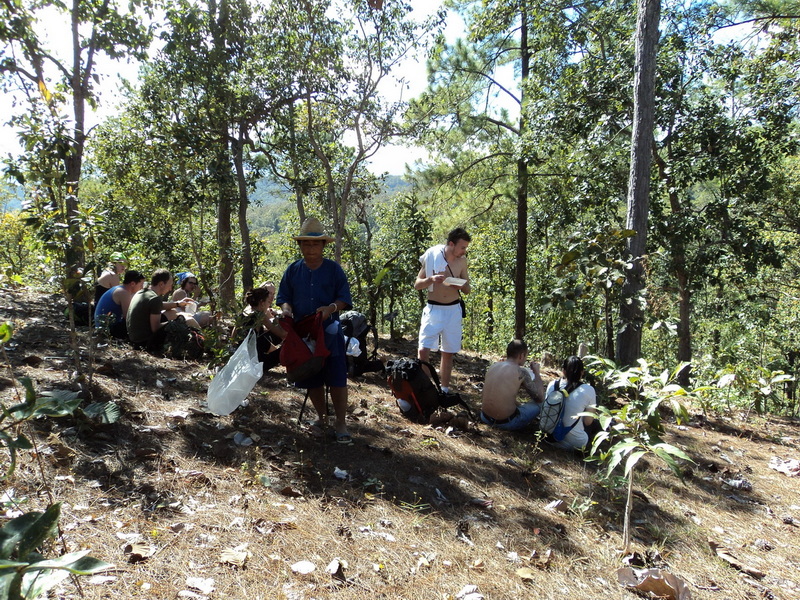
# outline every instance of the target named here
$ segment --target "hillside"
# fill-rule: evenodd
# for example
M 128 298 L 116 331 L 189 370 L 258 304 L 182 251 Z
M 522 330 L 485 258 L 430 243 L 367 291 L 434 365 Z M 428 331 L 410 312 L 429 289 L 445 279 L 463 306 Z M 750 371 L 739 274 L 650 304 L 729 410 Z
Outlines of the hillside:
M 137 353 L 124 344 L 103 342 L 96 347 L 94 376 L 82 389 L 88 401 L 115 401 L 123 411 L 119 422 L 103 425 L 76 418 L 41 420 L 31 431 L 37 450 L 22 455 L 15 476 L 4 485 L 6 514 L 46 507 L 49 495 L 63 503 L 60 527 L 64 538 L 52 547 L 53 554 L 90 546 L 92 555 L 117 565 L 102 576 L 61 584 L 55 597 L 67 598 L 358 599 L 559 599 L 635 598 L 617 582 L 625 486 L 600 482 L 597 465 L 536 442 L 532 431 L 512 434 L 469 425 L 463 429 L 414 425 L 400 418 L 384 381 L 375 373 L 350 383 L 350 428 L 356 443 L 345 447 L 296 422 L 304 395 L 288 386 L 280 373 L 266 373 L 245 405 L 227 417 L 216 417 L 202 409 L 210 372 L 202 365 Z M 770 459 L 798 459 L 798 421 L 778 418 L 739 420 L 736 414 L 703 419 L 696 415 L 687 427 L 668 424 L 667 440 L 685 449 L 694 460 L 683 483 L 654 460 L 635 482 L 634 548 L 649 566 L 663 567 L 686 583 L 693 599 L 799 598 L 800 480 L 770 468 Z M 0 380 L 3 404 L 15 403 L 15 378 L 31 377 L 37 390 L 75 389 L 62 298 L 29 290 L 1 290 L 0 319 L 15 322 L 16 333 L 7 346 L 10 367 Z M 479 403 L 479 382 L 489 358 L 467 353 L 456 358 L 455 383 L 474 407 Z M 382 341 L 383 358 L 414 354 L 414 343 Z M 711 548 L 709 540 L 735 554 L 738 569 Z M 87 364 L 91 341 L 85 329 L 78 338 Z M 313 571 L 304 575 L 303 560 L 315 565 Z M 563 510 L 547 507 L 562 499 Z

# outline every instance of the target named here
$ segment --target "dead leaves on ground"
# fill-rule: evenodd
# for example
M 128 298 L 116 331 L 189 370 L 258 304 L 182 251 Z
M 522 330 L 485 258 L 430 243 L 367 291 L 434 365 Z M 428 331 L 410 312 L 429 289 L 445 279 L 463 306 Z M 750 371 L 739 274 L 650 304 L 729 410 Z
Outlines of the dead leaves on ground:
M 625 587 L 634 589 L 638 592 L 669 600 L 691 600 L 691 592 L 686 583 L 673 574 L 661 569 L 634 569 L 630 567 L 623 567 L 617 570 L 618 581 Z
M 719 558 L 726 562 L 732 567 L 740 571 L 757 579 L 762 579 L 765 575 L 765 573 L 751 566 L 743 564 L 733 553 L 732 550 L 721 545 L 717 542 L 711 539 L 708 540 L 709 545 Z

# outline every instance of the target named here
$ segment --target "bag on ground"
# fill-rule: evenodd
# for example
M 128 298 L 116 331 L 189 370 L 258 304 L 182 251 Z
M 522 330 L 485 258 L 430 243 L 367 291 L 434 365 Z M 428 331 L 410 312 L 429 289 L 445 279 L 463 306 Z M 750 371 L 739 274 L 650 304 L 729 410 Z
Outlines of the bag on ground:
M 285 317 L 281 319 L 280 324 L 287 333 L 280 350 L 280 364 L 286 368 L 287 380 L 292 383 L 310 378 L 321 371 L 330 352 L 325 345 L 325 333 L 322 325 L 323 321 L 321 313 L 314 313 L 295 323 L 291 317 Z
M 228 415 L 241 405 L 263 374 L 263 364 L 259 361 L 256 346 L 256 335 L 252 330 L 231 357 L 228 362 L 216 375 L 209 386 L 207 394 L 207 402 L 209 410 L 213 413 L 219 415 Z
M 410 420 L 422 424 L 427 424 L 432 414 L 440 408 L 448 408 L 458 405 L 463 406 L 474 420 L 471 410 L 458 393 L 442 393 L 436 371 L 429 363 L 416 359 L 400 358 L 402 359 L 388 361 L 386 365 L 387 381 L 396 400 L 401 413 Z M 427 367 L 434 380 L 423 370 L 422 365 Z
M 183 315 L 179 315 L 173 320 L 168 322 L 164 325 L 165 331 L 165 353 L 175 359 L 184 359 L 195 360 L 199 359 L 203 356 L 205 349 L 204 337 L 200 331 L 189 326 L 186 321 Z
M 340 320 L 345 339 L 347 351 L 348 376 L 357 377 L 365 373 L 384 370 L 384 365 L 377 357 L 378 336 L 376 328 L 372 325 L 364 314 L 354 310 L 340 313 Z M 373 335 L 374 345 L 372 352 L 368 354 L 368 336 L 371 331 Z
M 552 391 L 546 397 L 543 403 L 539 417 L 539 426 L 540 430 L 550 435 L 554 441 L 559 442 L 563 440 L 566 436 L 577 424 L 579 417 L 570 425 L 565 426 L 563 422 L 566 408 L 566 401 L 569 395 L 566 389 L 560 387 L 560 380 L 556 380 Z

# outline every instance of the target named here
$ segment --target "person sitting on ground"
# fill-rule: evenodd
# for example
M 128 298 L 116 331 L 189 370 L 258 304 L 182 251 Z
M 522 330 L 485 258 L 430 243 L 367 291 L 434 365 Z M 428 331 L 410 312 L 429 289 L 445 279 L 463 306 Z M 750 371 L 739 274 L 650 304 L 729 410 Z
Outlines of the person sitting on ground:
M 239 341 L 243 340 L 247 332 L 252 329 L 256 334 L 256 345 L 259 359 L 262 363 L 265 371 L 271 369 L 279 364 L 280 346 L 287 333 L 276 321 L 277 313 L 271 309 L 275 296 L 275 286 L 270 283 L 263 286 L 249 290 L 244 297 L 249 309 L 243 313 L 239 326 L 232 336 L 234 339 L 241 338 Z
M 128 259 L 123 253 L 119 252 L 111 254 L 109 262 L 96 281 L 94 303 L 97 304 L 106 291 L 121 284 L 120 276 L 128 268 Z
M 553 443 L 558 448 L 583 450 L 590 441 L 590 433 L 595 434 L 597 428 L 593 426 L 591 432 L 586 429 L 594 424 L 595 420 L 593 416 L 578 417 L 581 412 L 595 412 L 596 406 L 596 394 L 594 388 L 589 384 L 582 381 L 584 374 L 584 365 L 582 359 L 577 356 L 571 356 L 564 361 L 562 368 L 563 377 L 559 380 L 552 380 L 548 386 L 546 396 L 554 390 L 556 381 L 559 381 L 560 387 L 566 390 L 569 394 L 565 401 L 563 424 L 567 426 L 575 425 L 562 441 Z
M 515 339 L 507 345 L 505 360 L 492 364 L 487 370 L 484 383 L 480 416 L 482 422 L 499 429 L 515 431 L 523 428 L 539 415 L 544 397 L 543 386 L 538 363 L 531 361 L 530 366 L 525 368 L 528 350 L 525 341 Z M 534 401 L 517 405 L 516 399 L 521 387 Z
M 165 323 L 169 320 L 165 313 L 183 306 L 190 300 L 164 302 L 163 297 L 171 291 L 173 286 L 173 279 L 171 273 L 165 269 L 157 269 L 152 275 L 149 287 L 141 290 L 134 294 L 131 300 L 126 319 L 129 340 L 135 347 L 144 348 L 151 352 L 162 352 L 166 336 Z
M 188 304 L 184 316 L 191 316 L 201 328 L 207 327 L 212 322 L 212 314 L 208 311 L 198 311 L 196 310 L 201 304 L 199 300 L 195 298 L 199 283 L 196 275 L 190 272 L 181 272 L 178 276 L 179 289 L 175 290 L 171 299 L 173 301 L 179 301 L 185 299 L 189 299 L 193 304 Z
M 119 339 L 127 339 L 127 332 L 126 319 L 132 296 L 143 288 L 145 276 L 135 270 L 128 270 L 125 274 L 121 284 L 105 292 L 97 303 L 94 315 L 94 323 L 96 329 L 108 328 L 110 335 Z

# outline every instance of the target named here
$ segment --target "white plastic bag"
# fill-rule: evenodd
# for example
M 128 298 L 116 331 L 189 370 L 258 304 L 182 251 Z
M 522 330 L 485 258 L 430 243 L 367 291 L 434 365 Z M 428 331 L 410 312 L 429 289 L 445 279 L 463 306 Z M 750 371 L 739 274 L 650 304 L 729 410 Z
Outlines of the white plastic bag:
M 209 386 L 207 394 L 207 401 L 208 409 L 213 413 L 219 415 L 227 415 L 240 406 L 263 374 L 263 365 L 258 359 L 255 333 L 251 330 L 248 335 L 231 357 L 229 361 L 216 375 Z

